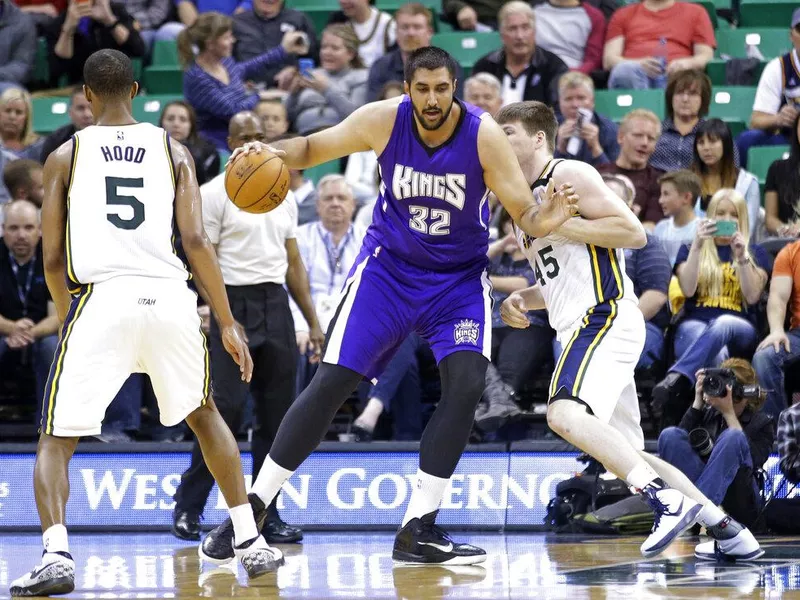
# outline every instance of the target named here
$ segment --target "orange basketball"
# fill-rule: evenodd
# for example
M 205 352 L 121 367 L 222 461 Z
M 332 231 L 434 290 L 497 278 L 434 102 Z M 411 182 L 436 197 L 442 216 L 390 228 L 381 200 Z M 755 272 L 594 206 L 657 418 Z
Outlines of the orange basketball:
M 289 187 L 289 170 L 279 156 L 263 149 L 261 152 L 238 156 L 228 168 L 225 177 L 225 187 L 228 196 L 234 204 L 245 212 L 259 214 L 270 212 L 282 203 L 286 197 Z

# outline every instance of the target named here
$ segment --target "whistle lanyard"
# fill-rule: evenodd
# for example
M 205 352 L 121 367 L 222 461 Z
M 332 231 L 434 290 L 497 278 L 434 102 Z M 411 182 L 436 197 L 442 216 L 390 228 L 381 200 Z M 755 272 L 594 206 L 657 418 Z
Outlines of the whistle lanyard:
M 342 257 L 353 233 L 352 225 L 337 248 L 333 242 L 332 235 L 324 230 L 318 222 L 316 229 L 318 235 L 326 249 L 329 267 L 330 277 L 328 287 L 328 294 L 333 293 L 336 285 L 336 276 L 342 272 Z M 311 266 L 309 264 L 309 280 L 312 281 L 313 271 L 315 252 L 312 256 Z
M 27 317 L 27 299 L 32 285 L 35 269 L 36 257 L 34 256 L 29 262 L 27 267 L 28 269 L 26 280 L 24 287 L 20 285 L 18 274 L 21 267 L 11 255 L 9 255 L 9 259 L 14 276 L 19 299 L 21 303 L 23 312 L 23 317 Z

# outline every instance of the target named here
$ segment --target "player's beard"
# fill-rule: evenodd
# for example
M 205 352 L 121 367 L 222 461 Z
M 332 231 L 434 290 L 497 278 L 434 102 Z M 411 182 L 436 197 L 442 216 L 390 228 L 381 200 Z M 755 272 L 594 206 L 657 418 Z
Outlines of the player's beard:
M 420 112 L 412 103 L 417 120 L 423 128 L 430 131 L 438 129 L 445 123 L 448 118 L 453 106 L 453 102 L 452 100 L 446 111 L 441 112 L 441 109 L 437 109 L 442 116 L 440 118 L 436 123 L 432 125 L 427 122 L 425 118 L 424 111 Z

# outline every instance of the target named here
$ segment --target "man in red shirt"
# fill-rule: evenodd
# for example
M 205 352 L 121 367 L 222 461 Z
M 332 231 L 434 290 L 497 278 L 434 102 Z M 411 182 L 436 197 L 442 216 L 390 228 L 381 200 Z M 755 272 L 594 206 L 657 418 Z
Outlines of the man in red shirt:
M 669 0 L 644 0 L 640 3 L 628 5 L 616 11 L 610 21 L 606 37 L 603 59 L 603 68 L 610 70 L 609 89 L 634 89 L 665 88 L 668 73 L 689 69 L 703 69 L 712 57 L 716 43 L 713 28 L 707 12 L 701 5 Z

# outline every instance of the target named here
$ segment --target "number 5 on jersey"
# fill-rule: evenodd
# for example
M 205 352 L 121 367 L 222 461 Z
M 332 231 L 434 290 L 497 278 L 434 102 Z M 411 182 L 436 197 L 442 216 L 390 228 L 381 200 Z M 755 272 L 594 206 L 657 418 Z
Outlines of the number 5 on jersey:
M 560 266 L 555 257 L 549 255 L 554 251 L 553 246 L 549 245 L 539 250 L 537 254 L 539 259 L 535 261 L 534 268 L 534 273 L 537 281 L 540 286 L 546 285 L 545 275 L 550 280 L 556 277 L 560 271 Z M 538 265 L 541 260 L 542 268 Z
M 122 218 L 119 214 L 113 213 L 107 213 L 107 220 L 118 228 L 126 230 L 135 230 L 142 224 L 145 218 L 145 206 L 139 199 L 134 196 L 126 195 L 120 193 L 118 188 L 144 188 L 143 178 L 131 178 L 105 177 L 106 189 L 106 203 L 110 206 L 128 206 L 132 208 L 133 212 L 132 216 L 128 219 Z
M 427 207 L 415 205 L 410 205 L 409 209 L 411 216 L 409 222 L 409 227 L 413 230 L 426 234 L 433 235 L 449 235 L 450 211 L 442 209 L 430 209 Z

